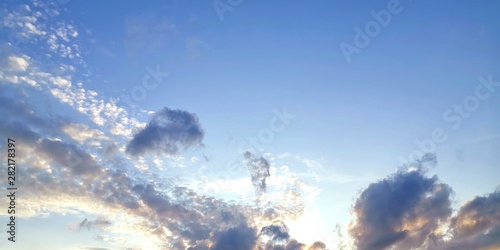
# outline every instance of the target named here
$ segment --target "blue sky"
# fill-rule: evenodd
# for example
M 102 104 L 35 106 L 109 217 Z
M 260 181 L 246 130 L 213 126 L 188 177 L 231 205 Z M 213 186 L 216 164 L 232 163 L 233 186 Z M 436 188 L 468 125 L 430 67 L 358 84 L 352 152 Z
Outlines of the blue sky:
M 6 233 L 1 237 L 0 246 L 12 249 L 121 249 L 493 249 L 499 248 L 500 217 L 500 114 L 500 18 L 497 14 L 500 4 L 494 1 L 478 3 L 463 1 L 373 1 L 369 3 L 340 1 L 193 1 L 2 1 L 0 14 L 0 129 L 2 153 L 7 151 L 6 137 L 17 141 L 18 206 L 16 243 L 9 241 Z M 2 186 L 8 187 L 6 170 L 0 173 Z M 0 212 L 2 224 L 8 223 L 9 214 Z M 9 207 L 4 196 L 0 204 Z

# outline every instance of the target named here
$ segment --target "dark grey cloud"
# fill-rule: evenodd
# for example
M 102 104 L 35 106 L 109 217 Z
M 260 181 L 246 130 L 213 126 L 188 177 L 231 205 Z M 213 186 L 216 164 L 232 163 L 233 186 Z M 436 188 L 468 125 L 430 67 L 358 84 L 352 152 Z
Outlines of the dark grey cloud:
M 94 220 L 88 220 L 87 218 L 82 221 L 79 225 L 78 227 L 80 230 L 85 229 L 89 230 L 94 229 L 101 229 L 109 226 L 112 225 L 111 221 L 105 219 L 101 217 L 99 217 Z
M 308 247 L 304 244 L 299 242 L 295 239 L 291 238 L 289 234 L 289 229 L 283 221 L 278 220 L 274 222 L 270 225 L 262 227 L 259 234 L 259 238 L 262 240 L 267 241 L 264 247 L 258 249 L 271 250 L 321 250 L 326 249 L 325 244 L 319 241 Z
M 255 156 L 248 151 L 244 153 L 245 160 L 251 176 L 251 180 L 257 194 L 259 194 L 266 191 L 267 187 L 266 182 L 266 178 L 270 177 L 270 165 L 268 161 L 264 158 Z
M 214 241 L 214 245 L 209 250 L 254 250 L 256 243 L 257 237 L 255 229 L 246 225 L 239 225 L 239 226 L 231 228 L 225 231 L 218 233 Z
M 281 241 L 286 242 L 290 239 L 289 231 L 288 227 L 281 221 L 277 221 L 272 224 L 273 225 L 266 226 L 261 229 L 260 235 L 264 235 L 269 237 L 271 241 Z
M 204 131 L 199 122 L 198 118 L 195 114 L 180 110 L 173 110 L 165 108 L 154 114 L 151 120 L 144 129 L 138 132 L 128 144 L 126 148 L 126 152 L 131 155 L 136 156 L 142 155 L 148 152 L 152 152 L 160 154 L 175 155 L 182 151 L 192 147 L 201 146 L 204 135 Z
M 421 247 L 427 238 L 432 237 L 435 230 L 450 217 L 452 211 L 450 198 L 452 194 L 451 187 L 438 181 L 437 176 L 427 177 L 424 165 L 435 162 L 435 157 L 428 155 L 411 165 L 414 169 L 401 169 L 396 173 L 380 181 L 369 185 L 361 194 L 354 206 L 354 211 L 357 218 L 350 229 L 350 233 L 353 237 L 358 250 L 367 250 L 388 249 L 392 247 L 396 249 L 409 249 Z
M 191 250 L 257 250 L 255 249 L 264 250 L 323 250 L 327 248 L 324 243 L 318 241 L 308 247 L 304 244 L 290 237 L 287 226 L 281 221 L 275 221 L 272 225 L 262 227 L 259 234 L 256 228 L 245 223 L 240 224 L 221 231 L 221 230 L 215 232 L 209 240 L 210 244 L 206 241 L 202 241 L 195 245 L 186 249 Z M 267 240 L 263 246 L 262 242 L 266 240 Z M 234 221 L 234 217 L 230 219 Z M 235 220 L 239 222 L 243 220 Z

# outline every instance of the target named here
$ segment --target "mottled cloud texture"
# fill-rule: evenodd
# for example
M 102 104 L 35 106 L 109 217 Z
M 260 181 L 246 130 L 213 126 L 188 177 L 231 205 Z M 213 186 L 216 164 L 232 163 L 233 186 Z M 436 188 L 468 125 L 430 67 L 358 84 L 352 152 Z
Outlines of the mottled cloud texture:
M 189 148 L 202 145 L 202 141 L 204 136 L 204 132 L 195 114 L 180 110 L 173 110 L 165 108 L 154 114 L 151 120 L 144 129 L 138 132 L 128 144 L 126 148 L 127 153 L 134 156 L 143 155 L 148 152 L 171 155 L 175 155 Z

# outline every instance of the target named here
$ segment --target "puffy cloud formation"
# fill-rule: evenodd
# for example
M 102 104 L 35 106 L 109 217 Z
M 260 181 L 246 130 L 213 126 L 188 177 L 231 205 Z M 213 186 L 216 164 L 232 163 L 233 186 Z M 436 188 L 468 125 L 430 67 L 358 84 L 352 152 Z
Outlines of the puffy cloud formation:
M 290 237 L 288 227 L 281 221 L 277 221 L 272 225 L 263 227 L 261 230 L 260 234 L 268 236 L 272 241 L 288 241 Z
M 413 170 L 402 170 L 387 178 L 371 185 L 362 192 L 354 207 L 357 220 L 349 230 L 356 242 L 357 250 L 367 250 L 386 249 L 390 246 L 400 249 L 410 249 L 420 247 L 427 237 L 434 235 L 441 222 L 447 220 L 452 211 L 450 202 L 451 188 L 445 184 L 440 183 L 436 176 L 430 178 L 426 177 L 423 168 Z
M 8 59 L 9 67 L 15 71 L 25 71 L 27 68 L 29 64 L 27 58 L 23 57 L 13 56 L 9 56 Z
M 413 249 L 444 250 L 489 249 L 500 249 L 500 195 L 498 191 L 483 197 L 478 197 L 468 202 L 453 216 L 451 206 L 452 189 L 447 185 L 440 182 L 437 176 L 428 177 L 424 166 L 436 164 L 436 157 L 432 154 L 427 154 L 421 159 L 392 175 L 375 183 L 370 184 L 359 196 L 354 206 L 356 219 L 350 226 L 349 231 L 354 239 L 355 249 L 362 250 L 392 249 L 396 250 Z
M 255 248 L 257 236 L 255 231 L 256 230 L 246 225 L 240 225 L 240 226 L 228 229 L 227 231 L 221 232 L 216 236 L 215 243 L 210 249 L 213 250 L 252 250 Z
M 151 121 L 147 124 L 145 128 L 138 132 L 128 144 L 125 151 L 129 154 L 136 156 L 145 154 L 147 152 L 154 152 L 159 154 L 163 153 L 169 155 L 176 155 L 182 151 L 192 147 L 202 145 L 202 141 L 204 136 L 204 132 L 195 114 L 180 110 L 172 110 L 165 107 L 165 108 L 154 114 Z
M 268 161 L 263 157 L 257 157 L 248 151 L 244 153 L 244 156 L 251 176 L 251 180 L 255 190 L 255 192 L 259 194 L 266 191 L 267 186 L 266 184 L 266 180 L 270 175 L 270 165 Z
M 500 249 L 500 189 L 494 192 L 485 196 L 478 196 L 461 207 L 456 216 L 451 219 L 450 224 L 450 229 L 452 236 L 451 240 L 445 241 L 442 239 L 436 239 L 431 246 L 430 249 L 436 250 L 441 249 L 449 250 L 482 249 Z
M 462 238 L 469 235 L 476 235 L 480 233 L 484 233 L 485 231 L 489 230 L 500 223 L 500 190 L 485 196 L 478 197 L 466 203 L 459 211 L 456 217 L 451 220 L 451 227 L 456 238 Z

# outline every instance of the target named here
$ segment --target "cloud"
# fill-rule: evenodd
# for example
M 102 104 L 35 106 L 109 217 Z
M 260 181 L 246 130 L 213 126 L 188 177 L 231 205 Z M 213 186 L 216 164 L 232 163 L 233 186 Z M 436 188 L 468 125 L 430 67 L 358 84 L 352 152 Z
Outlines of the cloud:
M 53 125 L 55 125 L 58 123 L 51 123 L 47 122 L 44 118 L 37 114 L 38 113 L 36 109 L 29 107 L 25 101 L 19 98 L 15 98 L 10 97 L 0 94 L 0 113 L 6 117 L 15 118 L 17 119 L 14 119 L 24 123 L 30 124 L 36 127 L 39 127 L 47 129 Z M 13 118 L 9 120 L 14 120 Z
M 487 195 L 477 197 L 463 205 L 454 216 L 452 216 L 451 203 L 452 189 L 447 185 L 440 182 L 437 176 L 430 177 L 426 176 L 426 167 L 434 165 L 437 161 L 434 154 L 427 154 L 422 159 L 418 160 L 386 178 L 370 185 L 362 191 L 354 206 L 356 221 L 350 224 L 349 232 L 353 237 L 356 249 L 360 250 L 369 249 L 385 249 L 402 250 L 406 249 L 449 250 L 462 250 L 477 249 L 488 250 L 500 248 L 500 190 Z
M 38 152 L 45 154 L 48 158 L 53 160 L 59 163 L 64 168 L 70 171 L 74 174 L 79 176 L 83 175 L 94 176 L 97 174 L 100 169 L 100 167 L 95 158 L 89 154 L 78 148 L 74 145 L 57 140 L 43 139 L 37 144 L 38 148 Z
M 4 53 L 10 49 L 6 47 L 4 52 L 3 48 L 0 51 L 0 58 L 2 58 L 0 61 L 0 82 L 18 84 L 25 83 L 32 86 L 37 86 L 36 82 L 27 74 L 29 74 L 28 70 L 31 66 L 31 58 L 26 55 L 16 55 Z M 2 47 L 2 44 L 0 43 L 0 47 Z
M 110 221 L 100 217 L 99 217 L 94 220 L 91 220 L 85 219 L 78 225 L 79 230 L 85 229 L 90 230 L 96 228 L 104 228 L 110 226 L 112 223 Z
M 285 250 L 303 250 L 306 246 L 305 244 L 301 243 L 294 239 L 291 239 L 286 245 L 284 249 Z
M 262 227 L 258 237 L 262 240 L 267 241 L 263 249 L 268 250 L 322 250 L 326 249 L 326 245 L 324 243 L 319 241 L 315 242 L 311 246 L 307 247 L 307 245 L 303 243 L 298 242 L 297 240 L 290 237 L 288 228 L 283 221 L 278 220 L 271 225 Z
M 25 64 L 8 66 L 9 62 L 5 61 L 5 68 L 0 69 L 0 81 L 8 82 L 16 84 L 26 84 L 34 88 L 29 90 L 35 89 L 45 95 L 47 93 L 64 104 L 67 104 L 79 113 L 86 115 L 97 125 L 105 127 L 111 135 L 118 135 L 128 137 L 132 136 L 132 131 L 144 128 L 145 124 L 137 121 L 137 119 L 130 117 L 128 112 L 124 108 L 117 105 L 117 100 L 102 98 L 96 91 L 85 89 L 80 81 L 75 83 L 72 66 L 62 66 L 63 75 L 54 75 L 55 73 L 44 72 L 41 68 L 36 66 L 36 63 L 26 65 L 27 68 L 22 72 L 15 71 L 15 69 L 21 69 Z M 25 55 L 5 55 L 6 57 L 13 58 L 29 58 Z
M 29 65 L 29 61 L 28 63 L 29 58 L 27 57 L 9 56 L 8 59 L 8 65 L 11 71 L 26 71 Z
M 355 241 L 357 249 L 366 250 L 388 249 L 392 247 L 396 249 L 409 249 L 421 247 L 428 237 L 433 237 L 441 224 L 449 218 L 452 214 L 450 197 L 453 190 L 447 185 L 439 182 L 437 176 L 427 177 L 423 166 L 435 161 L 435 156 L 427 155 L 421 160 L 414 163 L 412 168 L 400 170 L 396 173 L 378 182 L 369 185 L 361 194 L 354 206 L 356 221 L 352 223 L 349 230 Z
M 312 245 L 307 249 L 310 250 L 322 250 L 326 249 L 326 245 L 322 242 L 316 241 L 318 242 L 314 242 L 313 245 Z
M 266 178 L 270 177 L 270 164 L 265 158 L 261 157 L 256 157 L 251 153 L 247 151 L 244 155 L 249 171 L 251 175 L 251 180 L 257 194 L 264 192 L 266 192 L 267 185 L 266 184 Z
M 32 11 L 28 5 L 21 5 L 20 7 L 4 16 L 2 23 L 3 26 L 16 30 L 15 35 L 19 38 L 29 38 L 41 36 L 48 34 L 44 30 L 44 26 L 39 21 L 43 14 L 37 11 Z
M 86 78 L 86 65 L 81 57 L 78 28 L 73 25 L 66 23 L 58 17 L 59 10 L 57 5 L 48 5 L 43 2 L 36 1 L 31 5 L 20 5 L 16 8 L 9 7 L 0 19 L 0 28 L 5 29 L 8 34 L 9 45 L 6 50 L 0 50 L 3 57 L 7 59 L 5 65 L 0 71 L 0 81 L 18 84 L 26 84 L 47 91 L 58 100 L 69 105 L 79 112 L 88 115 L 93 122 L 100 126 L 107 126 L 111 134 L 129 137 L 136 128 L 143 128 L 143 124 L 139 123 L 135 118 L 131 118 L 124 109 L 116 105 L 116 100 L 107 100 L 100 98 L 97 92 L 84 89 L 82 83 L 74 80 L 74 76 L 78 71 Z M 77 72 L 75 67 L 71 65 L 61 64 L 56 73 L 62 73 L 66 75 L 54 75 L 54 72 L 44 72 L 39 61 L 26 55 L 10 55 L 5 51 L 14 51 L 21 50 L 32 52 L 26 44 L 36 45 L 37 51 L 34 55 L 41 54 L 48 57 L 52 60 L 71 59 L 71 63 L 81 67 Z
M 467 203 L 461 207 L 456 217 L 452 218 L 450 227 L 453 228 L 453 233 L 456 238 L 462 238 L 471 235 L 475 235 L 479 233 L 482 233 L 490 229 L 494 226 L 500 223 L 500 191 L 497 191 L 486 196 L 477 197 Z
M 63 126 L 62 129 L 65 133 L 73 139 L 81 143 L 90 140 L 109 140 L 111 139 L 107 136 L 101 131 L 96 129 L 92 129 L 87 126 L 88 125 L 75 123 L 71 123 Z
M 0 123 L 0 128 L 3 133 L 5 136 L 9 136 L 9 138 L 15 138 L 21 142 L 26 142 L 24 141 L 32 142 L 38 139 L 39 139 L 39 135 L 35 132 L 25 126 L 22 122 L 16 121 L 11 121 L 7 123 Z
M 114 143 L 111 143 L 105 146 L 103 156 L 106 158 L 111 158 L 118 150 L 118 145 Z
M 260 235 L 264 235 L 269 237 L 271 241 L 283 241 L 285 242 L 289 240 L 290 236 L 288 227 L 281 221 L 277 221 L 272 225 L 263 227 L 261 230 Z
M 50 19 L 54 19 L 59 15 L 58 11 L 42 2 L 35 1 L 31 7 L 28 5 L 22 5 L 17 8 L 11 10 L 0 20 L 0 24 L 11 32 L 8 37 L 10 44 L 16 46 L 20 43 L 30 43 L 35 44 L 39 48 L 47 49 L 52 55 L 56 55 L 64 58 L 75 59 L 79 64 L 84 65 L 81 55 L 79 43 L 74 39 L 78 36 L 78 32 L 75 26 L 67 24 L 63 21 L 53 22 L 49 22 Z
M 457 214 L 450 221 L 450 229 L 452 236 L 450 240 L 436 239 L 430 245 L 429 249 L 435 250 L 442 249 L 447 250 L 486 249 L 500 249 L 500 191 L 496 191 L 486 196 L 479 196 L 468 202 L 460 208 Z
M 165 108 L 154 114 L 151 120 L 144 129 L 138 132 L 128 144 L 126 148 L 126 152 L 131 155 L 136 156 L 143 155 L 148 152 L 153 152 L 159 154 L 176 155 L 189 148 L 197 146 L 201 146 L 204 135 L 204 131 L 199 122 L 198 118 L 195 114 L 180 110 L 173 110 Z
M 249 227 L 246 225 L 239 225 L 241 226 L 231 228 L 226 231 L 220 232 L 216 237 L 214 245 L 209 250 L 253 250 L 256 244 L 257 235 L 254 228 Z
M 199 242 L 213 242 L 217 246 L 223 247 L 234 241 L 238 244 L 247 242 L 248 237 L 231 239 L 247 232 L 237 225 L 247 225 L 250 217 L 246 213 L 251 213 L 251 209 L 241 208 L 210 197 L 200 196 L 191 190 L 173 185 L 158 184 L 154 182 L 146 184 L 145 181 L 117 169 L 111 169 L 100 164 L 92 155 L 73 144 L 54 139 L 49 139 L 31 130 L 22 124 L 18 124 L 17 129 L 30 131 L 36 136 L 31 136 L 23 148 L 23 152 L 29 152 L 29 156 L 19 169 L 19 175 L 25 194 L 29 199 L 25 204 L 25 210 L 36 208 L 39 213 L 38 206 L 49 212 L 63 212 L 70 208 L 74 209 L 76 200 L 88 202 L 86 206 L 75 206 L 83 212 L 93 212 L 92 207 L 99 207 L 97 211 L 114 213 L 120 211 L 126 214 L 125 218 L 132 217 L 142 218 L 128 227 L 148 234 L 170 244 L 168 249 L 184 249 Z M 112 227 L 116 230 L 115 224 L 120 221 L 99 218 L 92 221 L 85 219 L 78 228 Z M 34 162 L 45 162 L 48 166 L 49 173 L 44 169 L 38 169 L 34 167 Z M 0 134 L 9 132 L 2 129 Z

